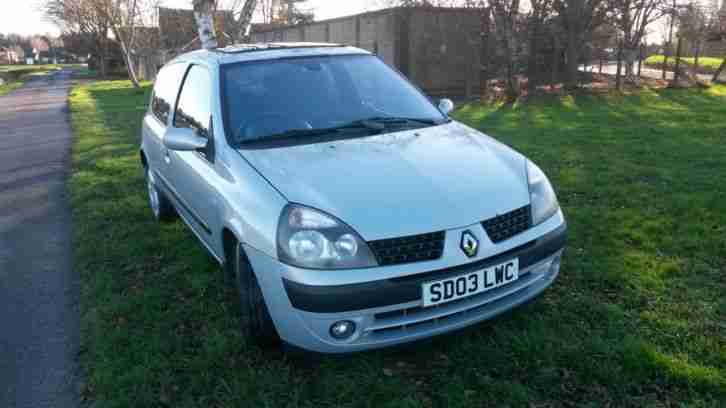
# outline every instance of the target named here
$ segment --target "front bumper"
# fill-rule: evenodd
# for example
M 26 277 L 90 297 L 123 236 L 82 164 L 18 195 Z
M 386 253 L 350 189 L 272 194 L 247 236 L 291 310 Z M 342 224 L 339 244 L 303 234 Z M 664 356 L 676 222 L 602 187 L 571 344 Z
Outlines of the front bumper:
M 459 266 L 430 270 L 398 277 L 340 285 L 310 285 L 294 281 L 296 274 L 287 266 L 254 249 L 247 248 L 248 255 L 262 288 L 271 316 L 282 339 L 293 346 L 321 353 L 345 353 L 389 346 L 425 338 L 462 328 L 500 314 L 532 299 L 544 291 L 558 276 L 561 256 L 566 240 L 567 227 L 560 213 L 559 220 L 549 227 L 549 231 L 514 247 Z M 520 278 L 511 284 L 467 298 L 429 308 L 422 308 L 421 283 L 463 274 L 517 257 L 520 264 Z M 356 331 L 352 337 L 343 341 L 334 339 L 329 332 L 331 324 L 341 320 L 355 321 Z M 408 269 L 421 268 L 419 264 L 407 264 Z M 322 271 L 328 274 L 338 271 Z

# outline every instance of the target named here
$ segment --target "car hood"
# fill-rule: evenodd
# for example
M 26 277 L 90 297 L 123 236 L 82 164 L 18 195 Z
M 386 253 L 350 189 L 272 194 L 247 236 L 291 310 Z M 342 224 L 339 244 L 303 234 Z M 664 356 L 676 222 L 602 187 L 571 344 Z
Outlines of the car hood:
M 277 189 L 290 201 L 320 209 L 339 218 L 352 227 L 367 241 L 393 237 L 426 233 L 471 225 L 528 204 L 529 200 L 524 157 L 506 146 L 475 130 L 457 122 L 452 122 L 445 125 L 348 140 L 273 148 L 240 150 L 241 154 Z

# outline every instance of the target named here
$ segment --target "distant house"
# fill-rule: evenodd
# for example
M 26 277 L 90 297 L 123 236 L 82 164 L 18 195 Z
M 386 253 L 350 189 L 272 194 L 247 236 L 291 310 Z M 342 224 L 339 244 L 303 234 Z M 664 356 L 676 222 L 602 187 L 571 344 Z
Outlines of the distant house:
M 20 57 L 16 51 L 10 48 L 0 47 L 0 65 L 4 65 L 17 64 L 21 62 Z

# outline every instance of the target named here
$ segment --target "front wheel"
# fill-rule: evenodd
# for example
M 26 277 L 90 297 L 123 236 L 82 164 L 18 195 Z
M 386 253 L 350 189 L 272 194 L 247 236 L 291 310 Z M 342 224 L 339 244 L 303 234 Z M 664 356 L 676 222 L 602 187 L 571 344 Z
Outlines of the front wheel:
M 270 315 L 257 279 L 241 244 L 237 243 L 232 254 L 228 255 L 227 265 L 231 268 L 230 274 L 235 278 L 239 295 L 240 307 L 240 327 L 245 340 L 261 346 L 272 346 L 278 344 L 279 338 Z
M 145 167 L 145 174 L 149 204 L 154 218 L 158 221 L 169 221 L 173 220 L 176 214 L 173 206 L 166 196 L 159 190 L 154 173 L 149 167 Z

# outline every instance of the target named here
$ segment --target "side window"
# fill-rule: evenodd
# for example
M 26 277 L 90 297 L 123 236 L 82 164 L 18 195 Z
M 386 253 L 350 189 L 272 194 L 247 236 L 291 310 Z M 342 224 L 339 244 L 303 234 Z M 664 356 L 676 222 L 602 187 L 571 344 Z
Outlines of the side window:
M 211 138 L 210 126 L 211 110 L 210 104 L 211 96 L 211 84 L 208 71 L 203 67 L 194 64 L 190 69 L 187 75 L 178 101 L 174 118 L 174 126 L 178 128 L 190 128 L 199 136 L 207 138 Z
M 173 104 L 181 83 L 184 72 L 185 64 L 176 64 L 163 68 L 158 75 L 154 87 L 151 105 L 151 111 L 157 119 L 166 125 L 171 114 Z

